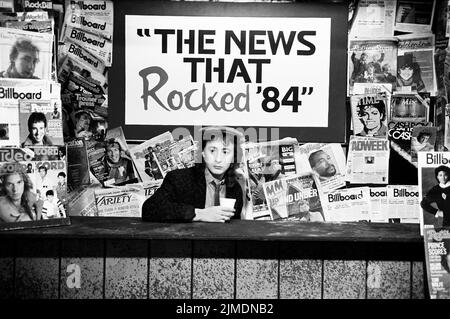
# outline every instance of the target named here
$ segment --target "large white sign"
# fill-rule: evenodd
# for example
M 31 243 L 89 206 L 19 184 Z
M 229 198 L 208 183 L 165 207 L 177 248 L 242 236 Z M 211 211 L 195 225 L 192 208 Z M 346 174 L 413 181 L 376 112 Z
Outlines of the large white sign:
M 299 127 L 328 127 L 331 18 L 244 17 L 175 16 L 125 15 L 125 125 L 213 125 Z

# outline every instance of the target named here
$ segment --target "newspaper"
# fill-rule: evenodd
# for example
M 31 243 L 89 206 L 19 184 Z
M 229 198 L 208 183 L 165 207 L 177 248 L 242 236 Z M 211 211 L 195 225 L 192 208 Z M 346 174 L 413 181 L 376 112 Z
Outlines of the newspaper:
M 346 160 L 344 152 L 340 144 L 334 143 L 327 144 L 313 143 L 309 143 L 299 146 L 299 152 L 301 155 L 301 163 L 299 168 L 301 172 L 308 172 L 306 171 L 314 172 L 318 179 L 321 187 L 324 192 L 333 190 L 345 186 L 345 180 Z
M 429 126 L 415 126 L 413 129 L 411 139 L 411 157 L 413 163 L 417 163 L 417 156 L 418 152 L 431 151 L 435 151 L 435 145 L 437 133 L 437 128 Z
M 169 144 L 156 144 L 153 150 L 154 157 L 160 171 L 164 177 L 168 172 L 173 170 L 191 167 L 195 165 L 195 155 L 197 147 L 193 140 L 192 136 L 188 135 L 177 141 L 173 141 Z
M 387 135 L 387 120 L 388 110 L 390 103 L 390 95 L 386 93 L 380 93 L 376 94 L 370 94 L 352 95 L 350 98 L 350 102 L 352 117 L 353 134 L 357 136 L 376 136 L 385 138 Z
M 0 119 L 0 147 L 11 146 L 19 147 L 20 143 L 19 120 L 19 110 L 18 101 L 13 99 L 5 99 L 0 101 L 0 114 L 2 115 Z
M 90 177 L 89 172 L 90 170 L 87 152 L 86 141 L 83 139 L 74 139 L 66 143 L 67 147 L 67 178 L 68 188 L 75 189 L 84 185 L 90 185 Z
M 150 182 L 150 181 L 163 179 L 164 176 L 156 160 L 155 151 L 157 147 L 161 149 L 165 149 L 174 142 L 172 134 L 168 131 L 131 148 L 130 151 L 131 156 L 136 166 L 136 169 L 139 175 L 140 179 L 144 182 Z
M 158 179 L 160 180 L 156 180 L 147 182 L 143 182 L 144 196 L 145 199 L 147 199 L 151 197 L 161 185 L 163 181 L 162 179 Z
M 349 149 L 347 157 L 347 167 L 346 180 L 353 184 L 388 184 L 389 153 L 389 141 L 385 139 L 373 137 L 364 137 L 350 136 Z
M 387 189 L 388 209 L 386 214 L 388 219 L 394 218 L 407 219 L 419 219 L 420 214 L 419 193 L 417 185 L 387 185 Z
M 448 152 L 418 152 L 418 179 L 420 202 L 422 209 L 422 214 L 420 214 L 421 234 L 424 225 L 430 225 L 435 227 L 450 226 L 450 211 L 449 207 L 450 195 L 450 156 Z
M 421 35 L 415 34 L 413 35 L 406 35 L 398 36 L 399 41 L 398 44 L 397 71 L 397 85 L 396 90 L 400 92 L 410 92 L 414 91 L 419 92 L 429 92 L 434 96 L 437 90 L 434 59 L 434 34 L 425 34 Z
M 250 193 L 249 209 L 246 212 L 246 218 L 251 219 L 267 220 L 271 219 L 270 211 L 266 201 L 263 188 L 263 184 L 267 182 L 282 179 L 282 178 L 300 173 L 300 164 L 298 144 L 296 138 L 285 138 L 285 139 L 267 142 L 253 143 L 248 143 L 244 144 L 244 157 L 246 160 L 246 173 L 249 175 L 246 177 L 247 187 Z
M 80 1 L 66 0 L 66 14 L 63 29 L 67 26 L 89 32 L 100 36 L 109 40 L 112 40 L 113 32 L 113 1 L 98 1 L 86 0 Z
M 387 215 L 388 207 L 388 202 L 387 191 L 386 187 L 369 187 L 369 194 L 370 198 L 369 200 L 370 204 L 370 208 L 369 212 L 370 222 L 376 222 L 387 223 L 388 221 Z
M 369 187 L 359 187 L 355 188 L 341 189 L 325 193 L 324 198 L 325 220 L 328 222 L 340 222 L 351 221 L 370 220 L 370 202 Z
M 20 139 L 22 147 L 33 145 L 64 145 L 63 137 L 61 101 L 57 99 L 50 100 L 19 100 L 19 113 Z
M 82 46 L 87 50 L 102 60 L 107 67 L 110 67 L 112 63 L 112 42 L 98 35 L 82 30 L 68 26 L 67 26 L 62 34 L 62 43 L 69 39 L 80 46 Z
M 132 185 L 127 185 L 118 187 L 97 189 L 94 190 L 96 206 L 97 206 L 97 216 L 112 217 L 141 217 L 141 209 L 144 199 L 144 190 L 142 184 L 134 184 Z
M 394 26 L 395 18 L 396 0 L 359 0 L 358 7 L 355 19 L 352 25 L 350 36 L 361 37 L 390 37 L 394 36 Z
M 79 74 L 83 74 L 94 71 L 100 74 L 105 75 L 106 67 L 102 60 L 98 58 L 83 47 L 67 39 L 65 43 L 60 46 L 60 50 L 59 54 L 61 59 L 69 58 L 70 60 L 66 61 L 61 65 L 61 69 L 59 71 L 59 78 L 65 80 L 68 76 L 64 79 L 61 74 L 64 70 L 67 74 L 69 69 L 78 72 Z M 82 65 L 78 71 L 75 67 L 78 63 Z M 81 70 L 85 70 L 84 72 Z
M 450 227 L 436 229 L 432 227 L 426 227 L 424 230 L 425 258 L 425 262 L 428 286 L 428 290 L 430 299 L 450 299 Z
M 319 181 L 316 175 L 312 173 L 305 173 L 305 174 L 289 176 L 278 180 L 267 182 L 263 184 L 264 193 L 270 212 L 272 220 L 280 220 L 319 221 L 324 221 L 324 214 L 321 202 L 321 194 Z
M 354 38 L 349 40 L 348 59 L 348 72 L 349 90 L 348 95 L 358 94 L 377 93 L 381 91 L 391 93 L 396 84 L 397 56 L 397 42 L 396 38 L 367 39 Z
M 52 68 L 52 62 L 53 34 L 32 32 L 16 29 L 12 29 L 0 27 L 0 78 L 15 78 L 38 79 L 51 80 Z M 21 59 L 22 63 L 18 69 L 11 61 L 9 56 L 12 49 L 16 45 L 25 46 L 31 50 L 21 52 L 17 59 Z
M 430 32 L 433 20 L 435 4 L 435 0 L 397 0 L 397 7 L 395 25 L 395 30 L 398 31 L 418 33 L 421 32 Z
M 94 191 L 97 189 L 101 189 L 101 184 L 92 184 L 88 186 L 82 186 L 74 190 L 69 193 L 68 204 L 68 212 L 69 216 L 97 216 L 97 208 Z

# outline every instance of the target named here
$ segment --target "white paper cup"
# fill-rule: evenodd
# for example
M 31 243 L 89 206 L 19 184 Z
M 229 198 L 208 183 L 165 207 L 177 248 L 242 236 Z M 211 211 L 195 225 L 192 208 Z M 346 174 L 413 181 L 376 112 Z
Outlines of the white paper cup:
M 236 199 L 230 198 L 220 198 L 220 206 L 228 207 L 230 208 L 234 208 L 235 203 Z

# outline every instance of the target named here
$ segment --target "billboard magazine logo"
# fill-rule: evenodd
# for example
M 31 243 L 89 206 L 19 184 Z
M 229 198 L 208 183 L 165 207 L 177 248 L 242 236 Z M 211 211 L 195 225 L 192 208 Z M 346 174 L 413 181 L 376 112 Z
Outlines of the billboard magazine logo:
M 15 88 L 10 88 L 0 87 L 0 99 L 22 99 L 20 100 L 29 99 L 41 99 L 42 97 L 42 92 L 40 91 L 36 93 L 28 92 L 16 92 Z
M 242 146 L 244 142 L 251 143 L 280 140 L 280 135 L 279 128 L 271 128 L 259 127 L 261 128 L 249 127 L 246 128 L 238 127 L 233 129 L 236 134 L 240 134 L 238 138 L 233 138 L 233 143 L 237 143 Z M 194 136 L 193 134 L 193 140 L 200 143 L 197 147 L 197 153 L 195 159 L 195 163 L 202 163 L 201 148 L 201 142 L 204 141 L 210 140 L 215 131 L 211 134 L 203 134 L 202 129 L 209 127 L 217 127 L 215 126 L 196 126 L 193 127 Z M 172 135 L 175 140 L 180 140 L 184 137 L 191 135 L 191 131 L 186 127 L 177 127 L 172 131 Z M 238 153 L 234 155 L 236 160 L 242 158 L 243 147 L 236 147 Z M 278 154 L 280 148 L 276 147 L 276 149 L 271 151 L 271 156 L 281 157 L 281 154 Z

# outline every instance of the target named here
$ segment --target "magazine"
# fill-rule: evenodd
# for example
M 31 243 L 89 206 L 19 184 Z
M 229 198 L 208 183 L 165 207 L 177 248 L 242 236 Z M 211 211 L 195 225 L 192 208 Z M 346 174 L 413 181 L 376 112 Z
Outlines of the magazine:
M 59 99 L 60 95 L 60 84 L 50 81 L 38 81 L 27 79 L 0 79 L 0 101 L 9 100 L 44 100 Z
M 391 96 L 391 100 L 389 113 L 389 117 L 390 121 L 405 122 L 429 122 L 429 117 L 430 107 L 427 101 L 427 99 L 416 93 L 410 94 L 406 94 L 396 93 Z
M 153 150 L 154 157 L 158 166 L 160 171 L 164 177 L 168 172 L 173 170 L 191 167 L 195 165 L 196 144 L 194 142 L 192 136 L 188 135 L 177 141 L 173 141 L 169 144 L 164 145 L 162 144 L 157 144 Z M 182 158 L 180 155 L 181 152 Z
M 433 227 L 425 227 L 424 232 L 425 258 L 425 269 L 427 276 L 428 288 L 430 299 L 450 299 L 450 227 L 436 229 Z
M 13 99 L 5 99 L 0 101 L 0 114 L 2 115 L 0 121 L 0 147 L 11 146 L 19 147 L 20 143 L 19 122 L 19 110 L 18 101 Z
M 42 33 L 46 33 L 53 34 L 54 32 L 54 23 L 52 19 L 47 19 L 49 20 L 37 21 L 7 21 L 3 24 L 6 28 L 17 29 L 34 32 Z
M 429 126 L 415 126 L 413 129 L 411 139 L 411 157 L 413 163 L 417 163 L 417 156 L 418 152 L 431 151 L 435 151 L 435 145 L 437 133 L 437 128 Z
M 328 222 L 336 222 L 370 220 L 370 202 L 369 187 L 358 187 L 356 188 L 351 188 L 341 189 L 325 193 L 324 196 L 325 220 Z
M 352 135 L 350 138 L 348 155 L 347 156 L 347 166 L 346 180 L 353 184 L 388 184 L 389 151 L 389 141 L 386 139 L 374 137 L 358 137 Z
M 130 185 L 119 186 L 112 188 L 102 188 L 94 190 L 96 206 L 97 206 L 97 216 L 114 217 L 141 217 L 141 209 L 144 199 L 144 190 L 142 184 L 134 184 Z
M 376 222 L 387 223 L 388 221 L 387 213 L 388 209 L 388 202 L 387 191 L 386 187 L 369 187 L 370 205 L 370 222 Z
M 352 117 L 353 134 L 357 136 L 374 136 L 386 138 L 387 136 L 387 118 L 390 101 L 390 95 L 386 93 L 379 93 L 377 94 L 370 94 L 352 95 L 350 98 L 350 102 Z
M 61 101 L 56 99 L 51 100 L 19 100 L 19 113 L 20 139 L 22 147 L 37 145 L 64 145 L 62 125 Z
M 434 96 L 437 90 L 434 60 L 434 35 L 430 34 L 425 34 L 421 35 L 415 34 L 413 35 L 406 35 L 398 36 L 399 41 L 398 44 L 397 71 L 397 85 L 396 90 L 400 92 L 429 92 Z
M 248 175 L 246 179 L 248 189 L 250 193 L 249 209 L 246 212 L 246 218 L 257 220 L 267 220 L 271 219 L 270 211 L 266 201 L 263 188 L 263 184 L 270 181 L 279 180 L 285 177 L 300 173 L 300 164 L 298 144 L 296 138 L 283 138 L 285 139 L 275 141 L 255 143 L 246 143 L 244 146 L 244 156 L 247 168 L 245 171 Z
M 53 34 L 34 32 L 0 27 L 0 77 L 5 78 L 15 78 L 38 79 L 51 80 L 52 64 Z M 24 48 L 15 59 L 21 59 L 22 62 L 18 68 L 10 58 L 10 51 L 17 46 Z
M 263 186 L 264 193 L 270 212 L 272 220 L 288 220 L 311 221 L 324 221 L 324 214 L 321 202 L 321 194 L 319 181 L 316 175 L 312 173 L 305 173 L 305 174 L 289 176 L 281 179 L 264 183 Z
M 67 181 L 69 189 L 75 189 L 84 185 L 90 185 L 90 170 L 88 157 L 87 152 L 86 141 L 83 139 L 74 139 L 67 142 Z
M 418 152 L 418 180 L 420 203 L 422 210 L 420 216 L 421 236 L 424 225 L 430 225 L 435 227 L 450 226 L 450 212 L 448 203 L 450 199 L 450 156 L 448 152 Z
M 92 184 L 88 186 L 82 186 L 74 190 L 69 193 L 68 202 L 68 210 L 69 216 L 97 216 L 97 207 L 95 199 L 95 195 L 94 190 L 102 188 L 101 184 Z
M 394 36 L 394 28 L 396 5 L 396 0 L 360 0 L 358 4 L 357 12 L 351 28 L 350 36 L 359 37 L 390 37 Z
M 130 151 L 131 156 L 136 166 L 136 169 L 140 177 L 143 182 L 150 182 L 150 181 L 163 179 L 164 176 L 156 160 L 155 151 L 157 148 L 156 146 L 161 149 L 165 149 L 174 142 L 172 134 L 168 131 L 131 148 Z
M 375 93 L 382 91 L 392 92 L 396 84 L 397 56 L 397 40 L 393 38 L 367 39 L 354 38 L 349 40 L 348 59 L 348 72 L 349 90 L 348 95 L 358 94 Z
M 395 30 L 398 31 L 418 33 L 421 32 L 430 32 L 433 20 L 435 4 L 435 0 L 397 0 L 397 7 L 395 23 Z
M 345 178 L 346 160 L 344 152 L 340 144 L 334 143 L 326 144 L 312 143 L 308 143 L 303 145 L 299 146 L 299 152 L 302 156 L 301 157 L 300 171 L 303 172 L 309 171 L 314 172 L 318 179 L 321 187 L 324 192 L 336 189 L 346 185 Z
M 106 67 L 102 60 L 98 58 L 83 47 L 67 39 L 64 44 L 60 46 L 60 50 L 59 54 L 61 59 L 66 59 L 68 58 L 71 59 L 63 62 L 59 71 L 59 78 L 63 80 L 67 80 L 68 76 L 64 77 L 60 74 L 65 71 L 68 75 L 69 70 L 78 72 L 80 74 L 87 74 L 87 72 L 96 72 L 100 74 L 105 74 Z M 81 70 L 79 70 L 75 67 L 79 64 L 82 66 L 77 67 Z
M 388 209 L 386 214 L 388 219 L 393 219 L 397 218 L 404 219 L 414 219 L 418 220 L 420 215 L 419 193 L 417 185 L 387 185 L 387 189 Z

